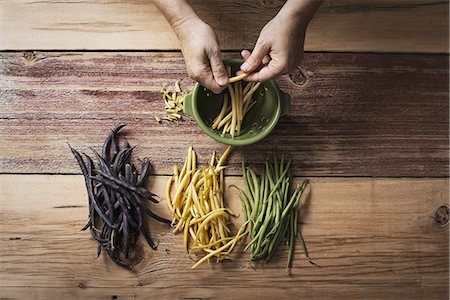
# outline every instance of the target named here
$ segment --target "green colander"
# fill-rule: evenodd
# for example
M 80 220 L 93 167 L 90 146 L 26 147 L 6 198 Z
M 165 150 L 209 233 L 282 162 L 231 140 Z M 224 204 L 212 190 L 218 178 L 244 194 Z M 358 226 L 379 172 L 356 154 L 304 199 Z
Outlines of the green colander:
M 220 112 L 224 98 L 224 93 L 219 94 L 215 94 L 197 83 L 192 91 L 186 95 L 184 102 L 184 113 L 193 117 L 205 133 L 214 139 L 225 144 L 239 146 L 247 145 L 255 143 L 266 137 L 275 127 L 281 116 L 286 115 L 290 110 L 290 96 L 280 90 L 275 80 L 269 80 L 261 84 L 259 88 L 253 95 L 253 99 L 256 99 L 256 103 L 247 113 L 243 121 L 240 135 L 233 138 L 229 133 L 224 135 L 219 131 L 211 129 L 212 122 Z M 239 70 L 243 61 L 239 59 L 230 59 L 224 61 L 225 64 L 231 66 L 233 75 Z

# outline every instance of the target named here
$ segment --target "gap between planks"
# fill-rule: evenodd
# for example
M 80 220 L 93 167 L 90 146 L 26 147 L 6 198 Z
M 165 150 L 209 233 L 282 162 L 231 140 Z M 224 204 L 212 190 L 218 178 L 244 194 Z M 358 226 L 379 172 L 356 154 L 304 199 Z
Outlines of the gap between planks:
M 318 176 L 312 175 L 314 176 L 301 176 L 293 175 L 292 178 L 303 178 L 328 179 L 340 179 L 338 178 L 347 179 L 353 179 L 351 178 L 360 179 L 448 179 L 448 176 L 363 176 L 341 175 Z M 27 175 L 33 176 L 34 175 L 64 176 L 72 176 L 83 175 L 80 173 L 54 173 L 50 172 L 46 173 L 35 173 L 17 172 L 11 173 L 13 172 L 0 172 L 0 176 L 3 175 L 12 175 L 12 176 L 16 175 L 20 176 Z M 226 174 L 225 177 L 228 178 L 241 178 L 243 174 Z M 158 176 L 165 177 L 169 177 L 173 174 L 166 174 L 162 173 L 160 174 L 152 174 L 149 176 L 154 177 Z

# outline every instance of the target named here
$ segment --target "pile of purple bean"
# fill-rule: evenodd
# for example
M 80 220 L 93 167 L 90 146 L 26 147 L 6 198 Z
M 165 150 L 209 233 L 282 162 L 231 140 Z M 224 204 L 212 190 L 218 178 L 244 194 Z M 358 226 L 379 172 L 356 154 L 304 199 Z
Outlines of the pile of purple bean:
M 158 204 L 157 196 L 146 189 L 144 185 L 152 166 L 146 157 L 142 160 L 139 172 L 135 164 L 131 162 L 131 156 L 133 149 L 125 138 L 121 147 L 117 138 L 119 132 L 126 124 L 118 124 L 111 131 L 104 143 L 101 156 L 96 150 L 92 149 L 97 161 L 95 165 L 92 159 L 84 153 L 80 153 L 69 145 L 70 148 L 80 167 L 85 180 L 88 195 L 89 207 L 89 220 L 82 230 L 90 229 L 91 235 L 98 243 L 97 253 L 99 257 L 103 248 L 112 260 L 121 267 L 132 268 L 135 246 L 141 232 L 151 248 L 156 251 L 157 246 L 147 229 L 149 225 L 144 222 L 145 214 L 163 223 L 169 224 L 172 222 L 157 215 L 148 208 L 145 202 L 150 201 Z

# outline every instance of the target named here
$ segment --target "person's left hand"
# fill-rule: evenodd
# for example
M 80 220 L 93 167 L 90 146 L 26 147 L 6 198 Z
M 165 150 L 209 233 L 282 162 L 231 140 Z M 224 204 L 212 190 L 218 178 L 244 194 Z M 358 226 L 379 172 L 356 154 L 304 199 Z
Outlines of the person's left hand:
M 265 81 L 280 75 L 287 74 L 295 70 L 301 64 L 303 57 L 303 48 L 307 22 L 302 22 L 300 17 L 292 15 L 279 14 L 265 25 L 260 34 L 253 51 L 244 50 L 240 53 L 245 61 L 242 65 L 240 73 L 244 72 L 251 73 L 245 80 L 250 81 Z

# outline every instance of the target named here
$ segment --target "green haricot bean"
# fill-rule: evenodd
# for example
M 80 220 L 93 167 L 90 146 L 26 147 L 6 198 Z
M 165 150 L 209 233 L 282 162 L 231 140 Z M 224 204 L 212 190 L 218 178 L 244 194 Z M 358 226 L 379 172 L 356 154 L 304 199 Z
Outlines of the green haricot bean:
M 252 178 L 254 189 L 254 200 L 253 198 L 254 205 L 253 210 L 251 215 L 251 219 L 252 221 L 255 220 L 255 217 L 259 209 L 260 199 L 259 195 L 259 191 L 260 187 L 259 186 L 258 177 L 254 171 L 250 169 L 248 169 L 249 173 Z
M 254 187 L 253 185 L 253 181 L 250 181 L 248 171 L 246 170 L 244 162 L 242 163 L 243 177 L 245 186 L 250 195 L 251 196 L 246 199 L 248 200 L 251 207 L 253 207 L 254 203 L 253 204 L 253 199 L 255 195 Z
M 266 188 L 266 176 L 264 172 L 263 173 L 261 177 L 260 194 L 262 196 L 259 200 L 258 210 L 255 217 L 256 221 L 254 225 L 254 229 L 257 233 L 262 224 L 265 214 L 267 205 L 267 201 L 266 192 L 269 188 Z
M 308 182 L 309 181 L 304 181 L 302 185 L 303 186 L 298 187 L 292 196 L 289 202 L 285 208 L 284 209 L 282 214 L 282 218 L 286 217 L 289 213 L 292 208 L 299 200 Z
M 276 153 L 275 152 L 273 156 L 273 160 L 274 174 L 276 178 L 278 178 L 280 174 L 279 169 L 280 171 L 280 166 L 278 162 L 278 158 Z
M 299 241 L 301 245 L 305 256 L 311 264 L 317 265 L 316 262 L 313 261 L 310 257 L 308 253 L 308 251 L 305 243 L 303 238 L 301 234 L 299 234 L 298 237 Z
M 275 222 L 275 226 L 272 229 L 268 234 L 268 236 L 275 234 L 280 226 L 281 222 L 279 221 L 277 222 Z M 287 177 L 285 182 L 286 188 L 284 192 L 283 190 L 283 198 L 287 198 L 288 196 L 289 179 Z M 279 214 L 279 220 L 283 220 L 283 216 L 281 213 L 281 211 L 282 207 L 280 206 L 278 211 L 275 213 Z M 277 216 L 274 217 L 277 218 Z M 285 202 L 287 201 L 282 201 Z M 294 195 L 293 196 L 294 198 Z
M 271 197 L 273 193 L 275 193 L 276 190 L 279 186 L 284 178 L 284 176 L 288 173 L 289 169 L 289 168 L 291 161 L 289 160 L 287 165 L 286 166 L 285 170 L 283 172 L 280 176 L 280 177 L 275 184 L 274 188 L 271 191 L 271 192 L 268 197 Z
M 292 262 L 295 249 L 295 243 L 294 245 L 295 237 L 295 231 L 296 223 L 294 223 L 294 211 L 290 214 L 289 219 L 289 226 L 290 230 L 288 232 L 288 236 L 287 238 L 289 247 L 288 260 L 287 265 L 287 269 L 290 269 L 292 265 Z
M 250 189 L 251 195 L 251 199 L 248 200 L 252 203 L 252 208 L 254 208 L 256 203 L 254 199 L 258 199 L 259 195 L 258 196 L 257 191 L 258 187 L 256 186 L 255 185 L 250 173 L 249 170 L 246 170 L 247 176 L 248 185 Z
M 232 187 L 234 187 L 238 190 L 242 204 L 244 212 L 244 215 L 247 220 L 249 219 L 249 213 L 251 210 L 251 206 L 250 208 L 248 197 L 243 190 L 236 186 L 232 185 Z
M 300 212 L 300 202 L 297 202 L 293 209 L 292 215 L 293 213 L 294 217 L 294 221 L 295 227 L 294 225 L 295 232 L 295 236 L 297 237 L 299 233 L 298 226 L 298 215 Z
M 243 205 L 244 214 L 252 225 L 249 230 L 251 240 L 244 250 L 251 251 L 251 260 L 269 260 L 277 247 L 284 239 L 289 248 L 287 265 L 288 269 L 291 267 L 295 250 L 295 240 L 298 238 L 305 254 L 309 261 L 311 262 L 302 237 L 298 229 L 298 215 L 300 204 L 300 199 L 309 181 L 304 181 L 301 185 L 297 187 L 292 195 L 289 193 L 290 181 L 292 177 L 290 170 L 291 160 L 285 161 L 282 156 L 280 160 L 275 153 L 272 161 L 266 161 L 260 176 L 257 175 L 255 171 L 243 164 L 243 176 L 245 187 L 247 192 L 240 190 L 240 195 Z
M 282 224 L 277 232 L 277 234 L 275 234 L 271 240 L 269 247 L 269 254 L 265 261 L 268 261 L 271 257 L 272 255 L 274 250 L 282 240 L 284 237 L 286 230 L 288 227 L 289 223 L 287 219 L 280 221 L 283 223 Z M 279 234 L 282 233 L 284 234 Z

